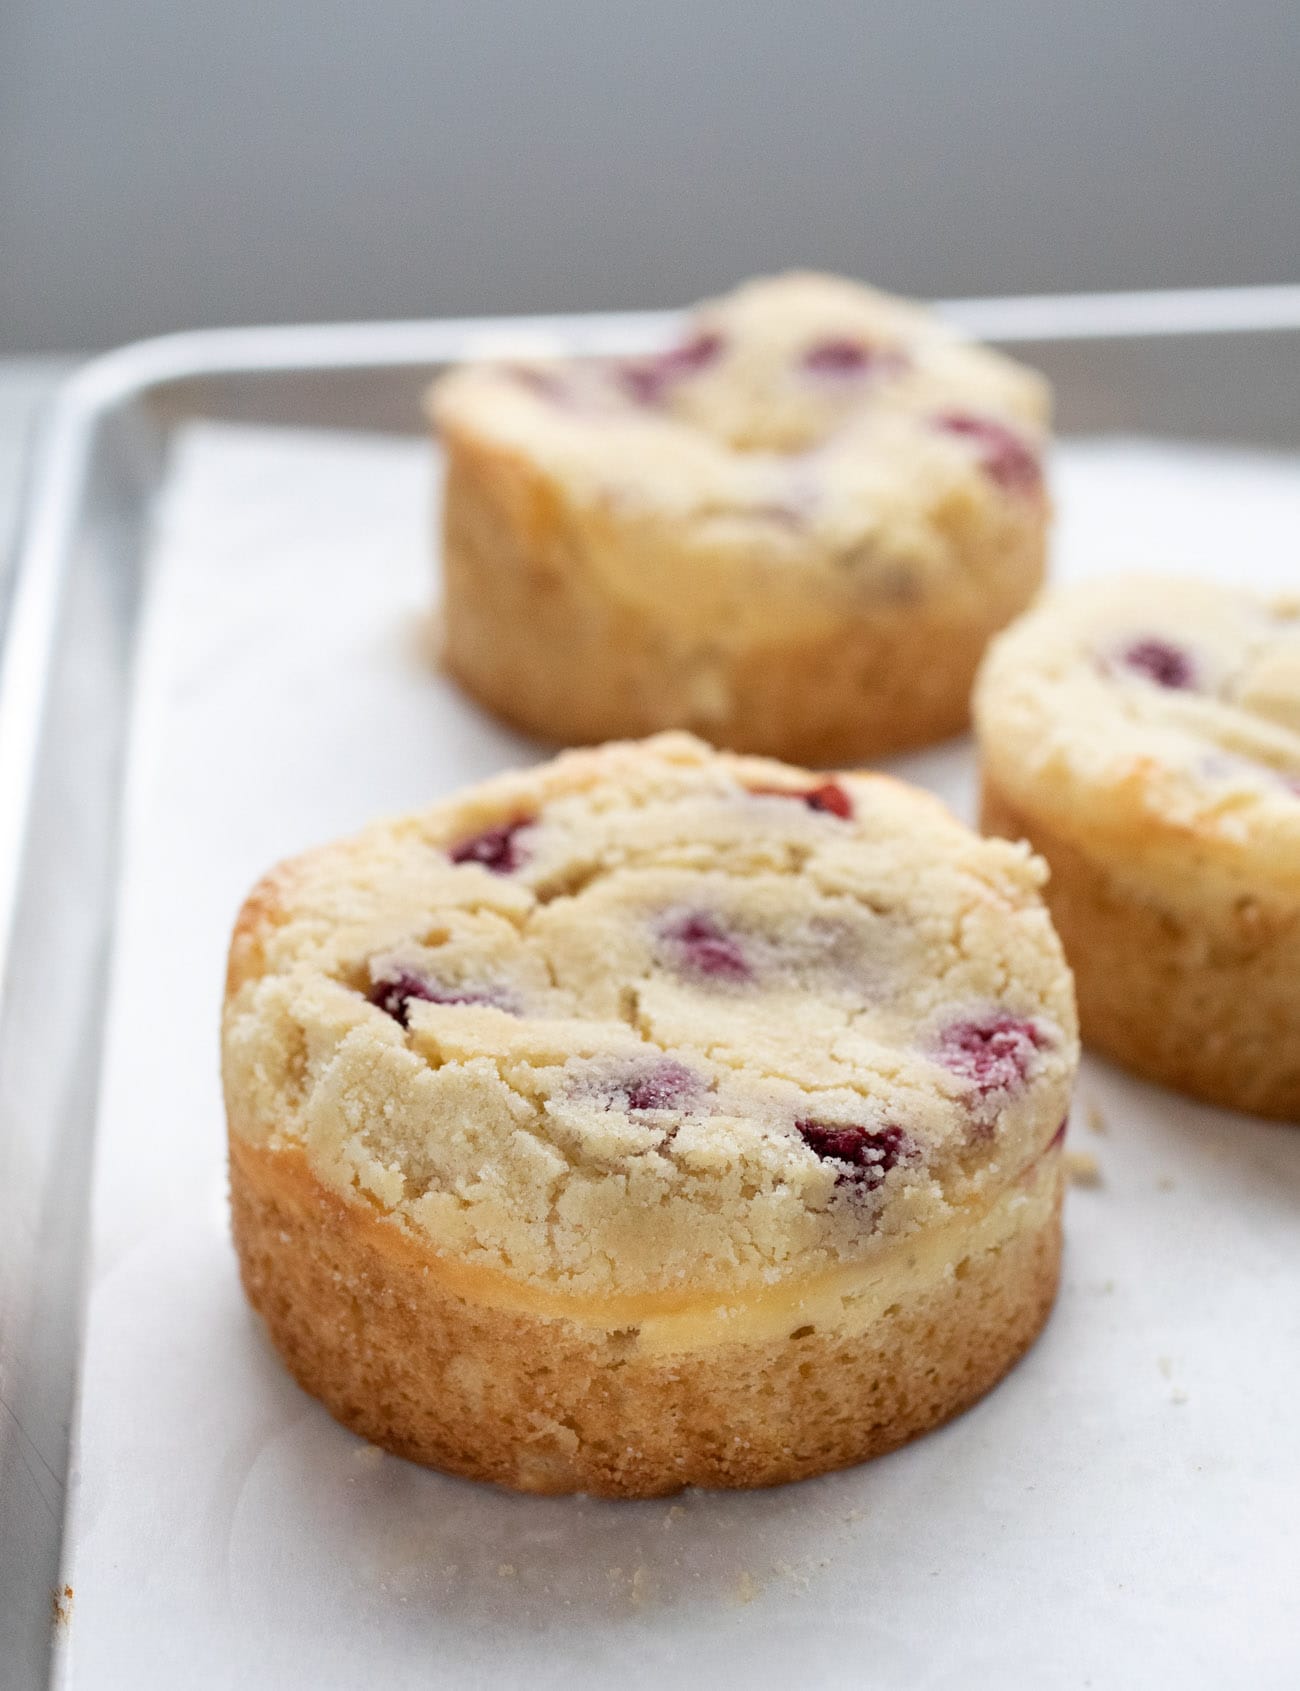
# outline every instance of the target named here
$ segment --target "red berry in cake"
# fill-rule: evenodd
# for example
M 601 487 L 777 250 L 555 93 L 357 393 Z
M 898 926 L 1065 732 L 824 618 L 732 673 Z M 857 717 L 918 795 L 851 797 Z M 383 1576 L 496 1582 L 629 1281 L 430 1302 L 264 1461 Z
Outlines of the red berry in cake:
M 850 379 L 869 375 L 875 378 L 896 375 L 906 368 L 907 359 L 897 351 L 876 347 L 850 337 L 833 337 L 807 347 L 801 358 L 801 368 L 817 376 Z
M 847 821 L 853 817 L 852 801 L 843 787 L 835 782 L 826 782 L 814 788 L 802 791 L 783 788 L 771 788 L 763 787 L 750 789 L 755 796 L 773 796 L 800 800 L 811 810 L 832 815 Z
M 1145 636 L 1132 642 L 1118 654 L 1118 661 L 1125 669 L 1143 677 L 1158 686 L 1173 690 L 1192 690 L 1196 685 L 1196 668 L 1189 653 L 1163 637 Z
M 752 969 L 737 938 L 726 931 L 711 913 L 696 911 L 673 917 L 660 930 L 661 937 L 668 947 L 673 961 L 681 972 L 708 980 L 737 984 L 748 983 L 753 977 Z
M 520 817 L 512 821 L 494 826 L 459 842 L 448 849 L 448 855 L 454 864 L 478 864 L 494 873 L 503 874 L 514 872 L 526 862 L 528 855 L 518 837 L 534 820 L 529 817 Z
M 723 336 L 713 332 L 701 332 L 679 346 L 649 357 L 625 361 L 616 367 L 618 379 L 625 390 L 637 403 L 653 407 L 662 403 L 668 391 L 677 381 L 695 374 L 712 365 L 721 355 L 724 345 Z
M 689 1106 L 699 1097 L 704 1084 L 700 1076 L 678 1061 L 665 1056 L 640 1066 L 619 1082 L 612 1101 L 621 1103 L 629 1111 L 652 1110 L 680 1110 Z
M 830 814 L 845 820 L 851 819 L 853 815 L 852 803 L 846 791 L 836 782 L 827 782 L 812 790 L 804 795 L 804 802 L 812 810 Z
M 933 426 L 943 432 L 967 440 L 975 447 L 981 468 L 998 485 L 1010 492 L 1031 492 L 1039 487 L 1042 474 L 1038 456 L 1024 440 L 1005 424 L 993 418 L 962 412 L 948 412 L 936 415 L 932 420 Z
M 494 1007 L 515 1014 L 520 1013 L 512 997 L 501 989 L 493 986 L 475 987 L 463 984 L 450 986 L 433 981 L 409 971 L 400 971 L 394 975 L 377 981 L 369 994 L 370 1002 L 404 1026 L 408 1028 L 410 1004 L 414 1001 L 443 1005 L 473 1005 Z
M 939 1058 L 945 1066 L 970 1081 L 982 1096 L 1018 1087 L 1025 1082 L 1036 1052 L 1048 1043 L 1041 1030 L 1032 1022 L 1004 1011 L 994 1011 L 984 1016 L 959 1021 L 946 1028 L 939 1038 Z
M 803 1141 L 820 1159 L 837 1161 L 846 1165 L 838 1177 L 841 1183 L 852 1183 L 870 1190 L 875 1188 L 898 1163 L 915 1155 L 915 1148 L 903 1129 L 890 1123 L 876 1128 L 801 1120 L 795 1126 Z

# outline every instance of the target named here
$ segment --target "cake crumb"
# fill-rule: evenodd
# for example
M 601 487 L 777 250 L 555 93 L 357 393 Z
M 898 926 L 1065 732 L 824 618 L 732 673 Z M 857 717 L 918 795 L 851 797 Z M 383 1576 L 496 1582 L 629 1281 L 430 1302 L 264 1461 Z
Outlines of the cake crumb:
M 507 1563 L 502 1563 L 498 1565 L 497 1573 L 499 1577 L 505 1578 L 514 1577 L 516 1573 L 516 1569 L 514 1565 Z
M 1089 1101 L 1086 1107 L 1085 1116 L 1086 1122 L 1090 1131 L 1099 1136 L 1105 1136 L 1109 1130 L 1107 1120 L 1099 1106 L 1094 1101 Z
M 1157 1357 L 1157 1366 L 1162 1376 L 1167 1380 L 1172 1377 L 1173 1368 L 1172 1359 L 1166 1356 Z
M 1065 1154 L 1065 1163 L 1068 1176 L 1072 1184 L 1089 1187 L 1095 1187 L 1102 1184 L 1101 1170 L 1097 1159 L 1091 1152 L 1067 1150 Z
M 1175 1183 L 1172 1177 L 1164 1176 L 1157 1181 L 1157 1189 L 1161 1191 L 1173 1191 L 1175 1188 Z
M 1170 1400 L 1173 1404 L 1181 1406 L 1188 1402 L 1188 1393 L 1183 1387 L 1175 1387 L 1171 1393 Z
M 72 1585 L 66 1584 L 59 1588 L 54 1588 L 51 1593 L 51 1608 L 53 1624 L 57 1627 L 67 1627 L 71 1622 L 74 1592 Z
M 753 1602 L 760 1592 L 760 1587 L 750 1572 L 746 1570 L 741 1572 L 736 1582 L 735 1593 L 737 1602 L 742 1605 L 747 1605 Z

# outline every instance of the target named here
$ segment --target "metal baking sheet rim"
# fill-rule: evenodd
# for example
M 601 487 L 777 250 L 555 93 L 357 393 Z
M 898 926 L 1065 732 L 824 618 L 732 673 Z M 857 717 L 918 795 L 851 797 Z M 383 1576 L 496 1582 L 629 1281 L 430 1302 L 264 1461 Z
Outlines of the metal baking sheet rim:
M 592 354 L 634 352 L 660 345 L 678 319 L 676 312 L 643 312 L 214 330 L 176 334 L 127 346 L 87 364 L 61 387 L 46 418 L 28 488 L 0 635 L 0 1036 L 7 1032 L 14 1005 L 13 957 L 35 790 L 64 596 L 104 427 L 115 415 L 159 400 L 170 390 L 199 379 L 420 369 L 480 356 L 526 356 L 562 351 Z M 943 302 L 940 309 L 967 332 L 1004 344 L 1220 336 L 1300 330 L 1300 286 L 1031 297 Z M 10 1263 L 11 1283 L 0 1283 L 0 1410 L 0 1490 L 0 1513 L 15 1447 L 30 1436 L 8 1406 L 9 1388 L 24 1364 L 22 1309 L 21 1261 Z M 0 1190 L 0 1240 L 27 1233 L 35 1262 L 38 1228 L 24 1225 L 28 1200 L 38 1197 L 18 1179 Z M 22 1134 L 39 1134 L 41 1121 L 20 1118 L 6 1098 L 0 1124 L 0 1155 Z M 31 1554 L 54 1567 L 63 1522 L 56 1517 Z M 7 1661 L 34 1685 L 44 1683 L 47 1664 L 9 1654 Z M 19 1551 L 0 1523 L 0 1575 L 17 1566 Z M 75 1171 L 68 1199 L 84 1214 L 87 1169 Z M 84 1059 L 97 1071 L 99 1028 Z M 80 1298 L 61 1314 L 70 1324 L 80 1321 Z M 7 1620 L 0 1595 L 0 1642 Z M 163 428 L 187 419 L 183 407 Z
M 92 360 L 63 384 L 48 416 L 19 531 L 7 618 L 0 630 L 0 983 L 5 982 L 32 767 L 39 739 L 45 680 L 58 617 L 59 593 L 99 425 L 115 410 L 145 400 L 180 382 L 203 377 L 396 368 L 443 363 L 513 350 L 516 356 L 563 348 L 580 353 L 626 352 L 655 346 L 679 318 L 672 311 L 310 325 L 184 332 L 135 343 Z M 1005 343 L 1300 330 L 1300 286 L 985 298 L 940 302 L 940 310 L 972 335 Z

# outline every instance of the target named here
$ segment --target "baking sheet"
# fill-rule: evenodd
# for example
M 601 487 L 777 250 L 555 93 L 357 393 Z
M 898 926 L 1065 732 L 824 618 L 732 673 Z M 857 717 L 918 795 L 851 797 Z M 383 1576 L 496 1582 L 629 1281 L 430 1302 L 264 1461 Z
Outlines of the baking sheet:
M 198 426 L 182 435 L 149 561 L 130 751 L 125 840 L 94 1178 L 90 1283 L 65 1557 L 71 1619 L 57 1631 L 58 1682 L 74 1691 L 150 1686 L 427 1687 L 732 1684 L 933 1688 L 1287 1685 L 1297 1683 L 1300 1336 L 1300 1134 L 1178 1100 L 1088 1059 L 1070 1144 L 1097 1157 L 1101 1184 L 1071 1192 L 1062 1299 L 1042 1341 L 1005 1383 L 959 1422 L 865 1468 L 770 1492 L 624 1504 L 517 1497 L 419 1470 L 353 1439 L 290 1382 L 243 1304 L 227 1237 L 216 1033 L 225 938 L 243 891 L 273 859 L 540 753 L 488 721 L 429 669 L 428 453 L 421 443 L 336 434 Z M 1060 576 L 1141 563 L 1264 583 L 1296 580 L 1300 493 L 1297 459 L 1113 441 L 1075 443 L 1059 455 Z M 970 749 L 956 744 L 895 764 L 970 813 Z

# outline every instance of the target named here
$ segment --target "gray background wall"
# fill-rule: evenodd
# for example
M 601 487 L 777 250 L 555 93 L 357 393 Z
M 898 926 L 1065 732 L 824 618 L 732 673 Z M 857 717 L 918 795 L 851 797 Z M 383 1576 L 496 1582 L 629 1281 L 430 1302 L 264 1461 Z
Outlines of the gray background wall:
M 681 303 L 751 272 L 799 262 L 836 267 L 925 295 L 1300 280 L 1300 0 L 941 0 L 477 0 L 203 0 L 0 0 L 0 351 L 91 348 L 176 327 L 214 323 Z

